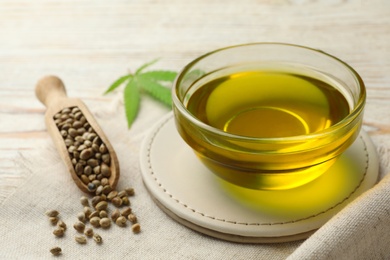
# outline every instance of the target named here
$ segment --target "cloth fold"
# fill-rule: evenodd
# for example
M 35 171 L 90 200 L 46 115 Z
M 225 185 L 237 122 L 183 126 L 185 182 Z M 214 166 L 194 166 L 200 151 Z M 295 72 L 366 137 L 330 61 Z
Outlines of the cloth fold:
M 390 249 L 389 245 L 390 239 L 390 176 L 386 175 L 375 187 L 371 189 L 351 203 L 330 220 L 299 247 L 288 259 L 335 259 L 339 260 L 346 259 L 390 259 Z
M 56 151 L 49 137 L 35 151 L 23 152 L 17 162 L 22 177 L 19 181 L 11 183 L 15 187 L 12 193 L 2 193 L 5 199 L 0 198 L 1 209 L 0 214 L 0 259 L 40 259 L 51 258 L 50 248 L 57 246 L 62 247 L 62 259 L 119 259 L 123 258 L 138 259 L 293 259 L 384 259 L 390 255 L 390 249 L 387 245 L 390 241 L 390 177 L 386 177 L 375 187 L 364 194 L 344 209 L 304 242 L 300 241 L 276 244 L 243 244 L 228 242 L 209 237 L 191 230 L 175 222 L 156 206 L 143 185 L 139 167 L 139 151 L 146 132 L 168 109 L 145 97 L 142 101 L 140 113 L 131 130 L 127 128 L 122 106 L 116 99 L 110 108 L 104 108 L 87 104 L 115 149 L 120 163 L 121 173 L 118 190 L 131 186 L 135 188 L 136 195 L 131 198 L 132 208 L 139 220 L 142 230 L 140 234 L 133 234 L 130 227 L 122 228 L 114 225 L 109 229 L 94 229 L 103 237 L 103 244 L 99 246 L 89 239 L 86 245 L 79 245 L 73 240 L 77 232 L 72 227 L 76 220 L 76 214 L 83 210 L 79 200 L 83 194 L 75 185 Z M 56 238 L 52 233 L 54 229 L 43 212 L 50 209 L 57 209 L 60 213 L 60 218 L 69 226 L 63 238 Z

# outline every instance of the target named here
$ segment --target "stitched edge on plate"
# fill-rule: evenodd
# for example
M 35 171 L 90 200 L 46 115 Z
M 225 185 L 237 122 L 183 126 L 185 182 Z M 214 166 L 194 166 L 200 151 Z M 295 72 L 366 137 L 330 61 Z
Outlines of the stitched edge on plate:
M 155 181 L 162 190 L 165 193 L 173 200 L 177 203 L 181 205 L 194 213 L 198 214 L 203 217 L 218 221 L 224 222 L 237 225 L 256 226 L 264 226 L 281 225 L 294 223 L 310 219 L 316 217 L 329 211 L 335 208 L 343 203 L 351 197 L 362 184 L 366 176 L 370 161 L 367 150 L 367 146 L 365 141 L 360 134 L 359 136 L 360 140 L 363 142 L 366 159 L 366 165 L 363 176 L 359 183 L 351 193 L 346 197 L 342 200 L 331 207 L 325 210 L 307 217 L 289 221 L 283 222 L 275 222 L 253 223 L 241 222 L 237 221 L 229 220 L 208 215 L 190 207 L 185 203 L 174 197 L 163 185 L 156 176 L 153 170 L 151 163 L 150 157 L 151 147 L 157 135 L 160 131 L 174 116 L 169 116 L 165 121 L 160 124 L 153 134 L 147 148 L 147 159 L 149 172 L 153 177 Z

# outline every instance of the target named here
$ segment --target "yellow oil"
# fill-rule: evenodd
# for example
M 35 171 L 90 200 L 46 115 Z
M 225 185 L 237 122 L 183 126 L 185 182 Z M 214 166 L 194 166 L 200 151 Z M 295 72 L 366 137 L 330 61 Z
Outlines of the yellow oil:
M 193 149 L 206 166 L 224 180 L 246 188 L 266 190 L 281 190 L 294 188 L 315 180 L 334 163 L 338 155 L 355 140 L 360 128 L 360 124 L 353 125 L 348 130 L 336 132 L 310 139 L 303 138 L 292 141 L 282 138 L 301 136 L 314 133 L 319 133 L 344 119 L 350 113 L 351 105 L 341 92 L 333 85 L 333 81 L 321 76 L 281 70 L 249 70 L 230 73 L 210 78 L 210 74 L 199 80 L 187 91 L 183 103 L 194 116 L 206 124 L 231 134 L 246 137 L 241 139 L 228 136 L 206 133 L 196 125 L 190 123 L 184 118 L 177 116 L 178 128 L 183 138 Z M 267 138 L 267 141 L 257 141 L 252 138 Z
M 192 94 L 187 104 L 188 110 L 199 119 L 209 125 L 229 133 L 244 136 L 265 138 L 298 136 L 317 132 L 327 128 L 339 122 L 349 114 L 349 104 L 343 95 L 334 87 L 325 82 L 311 77 L 281 72 L 267 71 L 252 71 L 248 72 L 241 72 L 213 80 L 203 85 Z
M 219 179 L 218 180 L 222 188 L 238 203 L 244 205 L 249 208 L 271 217 L 277 222 L 278 217 L 284 219 L 289 218 L 296 221 L 320 214 L 322 212 L 326 212 L 342 202 L 347 198 L 353 195 L 353 193 L 359 186 L 364 176 L 365 162 L 358 162 L 354 161 L 354 153 L 344 154 L 330 168 L 330 169 L 315 180 L 307 184 L 294 189 L 280 190 L 257 190 L 244 188 Z

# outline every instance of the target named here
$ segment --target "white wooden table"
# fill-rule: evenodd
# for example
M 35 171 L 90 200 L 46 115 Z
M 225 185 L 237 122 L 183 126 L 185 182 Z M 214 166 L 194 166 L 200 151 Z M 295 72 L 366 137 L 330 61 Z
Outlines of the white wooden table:
M 130 1 L 126 0 L 105 1 L 101 0 L 71 1 L 60 1 L 38 0 L 33 1 L 3 0 L 0 5 L 0 201 L 5 198 L 2 192 L 12 187 L 1 184 L 5 179 L 18 181 L 18 174 L 13 164 L 20 151 L 35 149 L 48 137 L 44 123 L 44 106 L 35 98 L 34 87 L 38 79 L 47 74 L 56 74 L 63 79 L 67 87 L 69 96 L 81 98 L 88 104 L 109 102 L 112 97 L 101 95 L 114 79 L 144 63 L 159 57 L 161 61 L 155 67 L 174 70 L 179 70 L 188 62 L 202 53 L 224 46 L 252 42 L 285 42 L 308 46 L 326 51 L 346 61 L 360 73 L 366 83 L 368 94 L 364 126 L 382 152 L 390 149 L 390 0 L 274 0 L 223 0 L 203 0 L 191 1 L 169 0 Z M 390 170 L 389 164 L 382 160 L 382 173 Z

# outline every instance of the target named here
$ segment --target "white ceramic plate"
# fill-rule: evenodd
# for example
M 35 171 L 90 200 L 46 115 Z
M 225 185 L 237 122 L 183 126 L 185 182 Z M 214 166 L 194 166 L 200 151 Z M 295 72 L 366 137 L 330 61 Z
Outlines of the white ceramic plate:
M 320 227 L 347 204 L 376 183 L 378 176 L 378 160 L 375 148 L 367 134 L 363 131 L 355 142 L 326 173 L 314 181 L 298 188 L 281 191 L 263 191 L 251 190 L 227 183 L 210 172 L 198 159 L 191 149 L 181 138 L 176 130 L 172 112 L 155 125 L 144 141 L 141 152 L 140 164 L 144 182 L 151 195 L 161 209 L 177 221 L 193 229 L 208 235 L 231 241 L 257 243 L 290 241 L 304 238 Z

